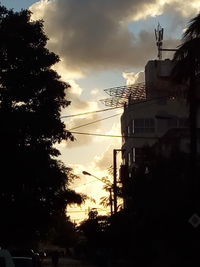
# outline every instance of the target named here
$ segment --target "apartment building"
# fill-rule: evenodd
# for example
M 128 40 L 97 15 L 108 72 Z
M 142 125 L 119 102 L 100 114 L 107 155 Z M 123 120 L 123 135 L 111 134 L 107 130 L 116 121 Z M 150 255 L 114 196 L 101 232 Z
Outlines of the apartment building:
M 173 129 L 185 129 L 189 127 L 188 120 L 189 108 L 186 101 L 185 94 L 185 88 L 173 84 L 170 78 L 170 74 L 174 64 L 172 61 L 167 59 L 168 60 L 157 60 L 149 61 L 145 67 L 145 86 L 143 86 L 143 91 L 140 98 L 135 99 L 134 95 L 138 93 L 135 91 L 131 92 L 128 102 L 124 106 L 124 111 L 121 117 L 121 130 L 123 138 L 122 144 L 123 154 L 122 156 L 124 165 L 128 166 L 128 174 L 131 178 L 132 168 L 135 167 L 141 158 L 142 148 L 146 145 L 152 146 L 170 130 Z M 189 146 L 189 138 L 184 146 Z
M 188 154 L 190 150 L 189 113 L 189 106 L 187 102 L 187 88 L 182 85 L 178 85 L 173 82 L 171 78 L 171 74 L 174 66 L 174 62 L 168 59 L 160 60 L 152 60 L 148 62 L 145 67 L 145 82 L 129 86 L 117 87 L 104 90 L 112 97 L 102 101 L 105 105 L 113 107 L 124 105 L 124 111 L 121 117 L 121 123 L 122 145 L 121 149 L 122 153 L 121 180 L 124 188 L 129 188 L 128 180 L 134 179 L 134 169 L 143 159 L 144 154 L 142 149 L 146 146 L 152 146 L 160 143 L 158 147 L 162 149 L 162 153 L 169 154 L 174 144 L 178 144 L 180 149 Z M 197 150 L 200 151 L 200 112 L 197 116 L 198 139 Z M 126 180 L 122 181 L 123 177 Z M 124 199 L 125 204 L 127 199 Z

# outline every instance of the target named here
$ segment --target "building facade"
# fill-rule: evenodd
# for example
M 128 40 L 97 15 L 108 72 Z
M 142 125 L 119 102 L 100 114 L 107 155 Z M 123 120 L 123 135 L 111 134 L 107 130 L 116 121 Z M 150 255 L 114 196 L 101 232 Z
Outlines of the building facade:
M 121 117 L 121 130 L 123 138 L 122 143 L 123 154 L 122 156 L 124 165 L 128 166 L 129 177 L 131 177 L 131 170 L 140 161 L 141 155 L 141 148 L 147 145 L 151 146 L 155 143 L 171 129 L 184 129 L 189 127 L 188 120 L 189 108 L 187 104 L 184 92 L 184 88 L 178 88 L 170 81 L 170 74 L 173 67 L 173 62 L 169 60 L 160 61 L 154 60 L 156 61 L 149 61 L 145 68 L 145 84 L 144 91 L 145 99 L 132 100 L 132 95 L 129 99 L 128 102 L 124 107 L 124 111 Z
M 142 97 L 136 99 L 133 95 L 138 93 L 133 90 L 130 95 L 128 101 L 124 106 L 124 111 L 121 117 L 121 132 L 123 137 L 122 144 L 122 167 L 124 175 L 129 179 L 134 179 L 134 170 L 137 168 L 138 164 L 144 160 L 143 155 L 144 147 L 153 145 L 162 150 L 162 152 L 166 157 L 172 150 L 174 143 L 178 144 L 181 151 L 188 153 L 190 152 L 189 114 L 189 106 L 187 102 L 186 89 L 182 86 L 173 83 L 170 77 L 174 64 L 171 60 L 156 60 L 152 61 L 149 61 L 145 67 L 145 85 L 142 90 L 143 90 Z M 199 151 L 199 143 L 200 115 L 198 111 L 197 118 L 198 138 L 197 147 L 197 151 Z M 123 202 L 126 203 L 126 198 Z

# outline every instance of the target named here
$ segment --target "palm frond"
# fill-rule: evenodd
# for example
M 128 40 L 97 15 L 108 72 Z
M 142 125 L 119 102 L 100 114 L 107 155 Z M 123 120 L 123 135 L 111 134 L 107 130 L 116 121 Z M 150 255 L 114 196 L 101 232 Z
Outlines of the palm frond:
M 188 25 L 189 25 L 185 32 L 183 36 L 183 40 L 186 41 L 186 42 L 191 40 L 195 38 L 200 38 L 200 12 L 198 15 L 191 20 L 190 21 Z
M 108 207 L 110 205 L 110 201 L 109 197 L 103 196 L 105 197 L 101 197 L 100 200 L 101 200 L 99 204 L 105 207 Z
M 172 71 L 172 79 L 177 82 L 182 83 L 187 83 L 187 82 L 191 75 L 191 72 L 199 73 L 200 65 L 200 55 L 199 51 L 200 43 L 200 38 L 197 38 L 190 40 L 182 44 L 176 52 L 174 56 L 174 59 L 176 62 L 175 66 Z

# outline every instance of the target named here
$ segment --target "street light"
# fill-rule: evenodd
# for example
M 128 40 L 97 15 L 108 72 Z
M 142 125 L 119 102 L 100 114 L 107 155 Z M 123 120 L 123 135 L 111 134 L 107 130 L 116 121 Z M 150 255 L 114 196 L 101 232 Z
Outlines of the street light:
M 92 174 L 86 171 L 82 171 L 82 174 L 84 174 L 84 175 L 92 176 L 97 179 L 100 180 L 101 182 L 105 183 L 105 182 L 103 182 L 101 179 L 91 174 Z M 106 184 L 107 184 L 107 183 Z
M 91 176 L 102 182 L 106 184 L 106 185 L 109 185 L 109 191 L 110 197 L 109 196 L 110 206 L 110 212 L 112 216 L 113 213 L 113 206 L 112 191 L 112 186 L 110 186 L 110 184 L 107 184 L 109 183 L 103 181 L 103 180 L 96 176 L 86 171 L 82 171 L 82 174 L 85 175 Z

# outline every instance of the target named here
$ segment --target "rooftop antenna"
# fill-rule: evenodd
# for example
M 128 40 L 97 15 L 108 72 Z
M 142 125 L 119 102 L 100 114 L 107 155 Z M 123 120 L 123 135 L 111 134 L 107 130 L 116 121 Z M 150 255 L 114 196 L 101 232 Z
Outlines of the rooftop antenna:
M 163 38 L 164 28 L 161 27 L 160 23 L 158 23 L 157 29 L 155 29 L 156 44 L 158 48 L 158 59 L 161 60 L 162 60 L 162 51 L 177 51 L 177 49 L 170 49 L 172 48 L 167 49 L 162 47 L 163 43 Z
M 158 23 L 157 29 L 155 29 L 156 44 L 158 48 L 158 59 L 161 60 L 162 60 L 162 50 L 163 38 L 164 28 L 161 27 L 160 23 Z

